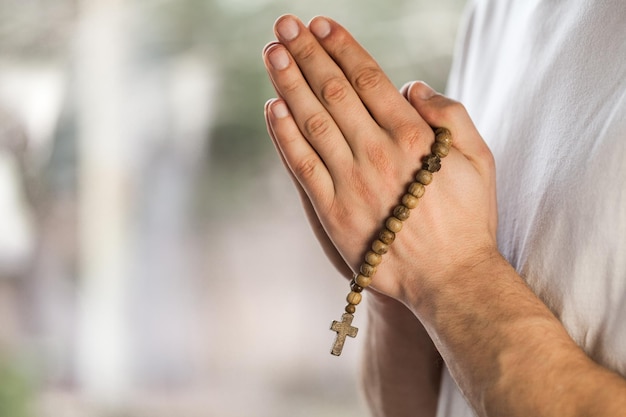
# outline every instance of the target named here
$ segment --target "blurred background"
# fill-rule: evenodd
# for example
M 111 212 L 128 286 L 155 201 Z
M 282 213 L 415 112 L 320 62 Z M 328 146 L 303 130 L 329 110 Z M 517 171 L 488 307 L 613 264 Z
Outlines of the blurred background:
M 274 95 L 262 65 L 261 50 L 273 37 L 272 24 L 281 13 L 296 13 L 305 21 L 320 13 L 344 23 L 379 61 L 399 88 L 407 80 L 424 79 L 437 89 L 444 89 L 461 8 L 462 0 L 312 0 L 0 0 L 0 417 L 154 417 L 178 415 L 188 417 L 364 416 L 366 412 L 357 382 L 361 338 L 349 340 L 340 359 L 328 354 L 335 335 L 328 326 L 341 315 L 348 284 L 329 266 L 308 227 L 293 188 L 268 139 L 263 118 L 263 103 Z M 367 332 L 364 314 L 356 315 L 355 324 Z

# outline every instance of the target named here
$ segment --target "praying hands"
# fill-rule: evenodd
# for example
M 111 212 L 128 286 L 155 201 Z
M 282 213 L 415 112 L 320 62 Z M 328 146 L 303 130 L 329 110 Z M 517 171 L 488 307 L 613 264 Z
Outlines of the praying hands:
M 352 278 L 377 231 L 401 198 L 435 139 L 433 128 L 444 127 L 451 132 L 454 144 L 417 207 L 407 219 L 371 283 L 370 324 L 364 362 L 364 386 L 371 409 L 376 416 L 435 416 L 442 359 L 477 415 L 525 416 L 616 415 L 626 407 L 626 383 L 622 377 L 592 362 L 571 339 L 561 324 L 499 253 L 496 240 L 497 218 L 494 159 L 462 105 L 437 93 L 422 82 L 409 83 L 399 93 L 376 63 L 339 23 L 318 16 L 307 25 L 290 15 L 281 17 L 275 24 L 277 40 L 264 48 L 263 57 L 278 98 L 267 102 L 265 114 L 269 133 L 302 198 L 310 222 L 327 255 L 344 275 Z
M 351 270 L 356 271 L 365 250 L 384 220 L 399 201 L 420 165 L 420 159 L 429 152 L 434 139 L 432 126 L 445 127 L 452 132 L 455 147 L 445 161 L 444 168 L 429 187 L 428 195 L 414 211 L 377 273 L 372 288 L 408 303 L 420 301 L 411 298 L 422 294 L 413 290 L 429 284 L 423 281 L 443 279 L 455 274 L 454 267 L 464 268 L 480 262 L 495 251 L 496 208 L 494 179 L 491 155 L 467 115 L 459 104 L 438 95 L 426 85 L 418 83 L 405 87 L 410 103 L 397 90 L 366 51 L 338 24 L 323 18 L 314 19 L 308 29 L 296 19 L 288 16 L 277 22 L 276 29 L 279 42 L 268 45 L 264 52 L 267 68 L 280 99 L 268 102 L 266 114 L 270 133 L 282 157 L 305 195 L 305 205 L 310 206 L 311 218 L 325 242 L 330 242 Z

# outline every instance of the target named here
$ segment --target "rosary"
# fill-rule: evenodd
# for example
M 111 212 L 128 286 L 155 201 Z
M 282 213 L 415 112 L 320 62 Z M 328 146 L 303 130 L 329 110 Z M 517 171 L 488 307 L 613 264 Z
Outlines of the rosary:
M 366 254 L 357 274 L 350 284 L 351 290 L 346 299 L 347 303 L 341 321 L 333 321 L 330 329 L 338 333 L 331 351 L 331 355 L 340 356 L 347 336 L 355 338 L 359 329 L 351 325 L 353 320 L 356 307 L 362 300 L 362 291 L 371 284 L 378 265 L 382 262 L 382 256 L 388 252 L 390 246 L 395 239 L 396 234 L 402 229 L 403 222 L 409 218 L 410 210 L 415 208 L 425 191 L 425 186 L 431 183 L 434 173 L 441 169 L 441 159 L 448 155 L 452 141 L 451 133 L 446 128 L 436 128 L 435 133 L 435 141 L 431 148 L 431 153 L 422 159 L 422 167 L 415 176 L 415 181 L 410 184 L 406 193 L 402 198 L 402 203 L 394 208 L 393 215 L 386 219 L 384 228 L 380 231 L 377 239 L 372 243 L 371 248 Z

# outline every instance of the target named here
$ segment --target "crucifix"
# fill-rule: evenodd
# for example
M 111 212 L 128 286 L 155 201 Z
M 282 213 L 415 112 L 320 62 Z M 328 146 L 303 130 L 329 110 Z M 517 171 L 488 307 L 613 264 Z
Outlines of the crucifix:
M 345 312 L 342 316 L 342 321 L 340 322 L 334 320 L 332 324 L 330 329 L 338 333 L 331 352 L 332 355 L 338 356 L 341 354 L 347 335 L 353 338 L 357 336 L 358 328 L 351 325 L 354 315 Z
M 409 218 L 411 210 L 417 207 L 419 200 L 424 194 L 426 186 L 431 183 L 434 173 L 441 169 L 441 159 L 447 156 L 452 145 L 452 136 L 449 130 L 445 128 L 435 128 L 435 141 L 431 148 L 431 153 L 422 158 L 422 167 L 415 175 L 414 181 L 410 185 L 402 198 L 402 202 L 393 209 L 393 214 L 385 220 L 385 225 L 380 231 L 377 238 L 372 243 L 370 249 L 365 254 L 364 259 L 350 284 L 350 292 L 346 298 L 347 303 L 341 322 L 333 321 L 330 328 L 338 334 L 330 354 L 340 356 L 347 336 L 356 337 L 358 329 L 351 325 L 356 308 L 362 299 L 362 292 L 371 284 L 373 276 L 382 260 L 383 255 L 387 253 L 397 234 L 403 228 L 403 222 Z

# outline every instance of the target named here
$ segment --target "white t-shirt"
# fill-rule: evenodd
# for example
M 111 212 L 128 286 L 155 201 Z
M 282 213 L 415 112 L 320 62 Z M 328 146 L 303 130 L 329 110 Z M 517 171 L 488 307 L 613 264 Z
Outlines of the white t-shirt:
M 626 2 L 622 0 L 474 0 L 469 5 L 449 82 L 448 95 L 462 102 L 495 155 L 497 170 L 499 217 L 498 239 L 501 252 L 557 316 L 575 341 L 597 362 L 626 376 Z M 448 373 L 444 371 L 438 417 L 464 417 L 474 415 Z

